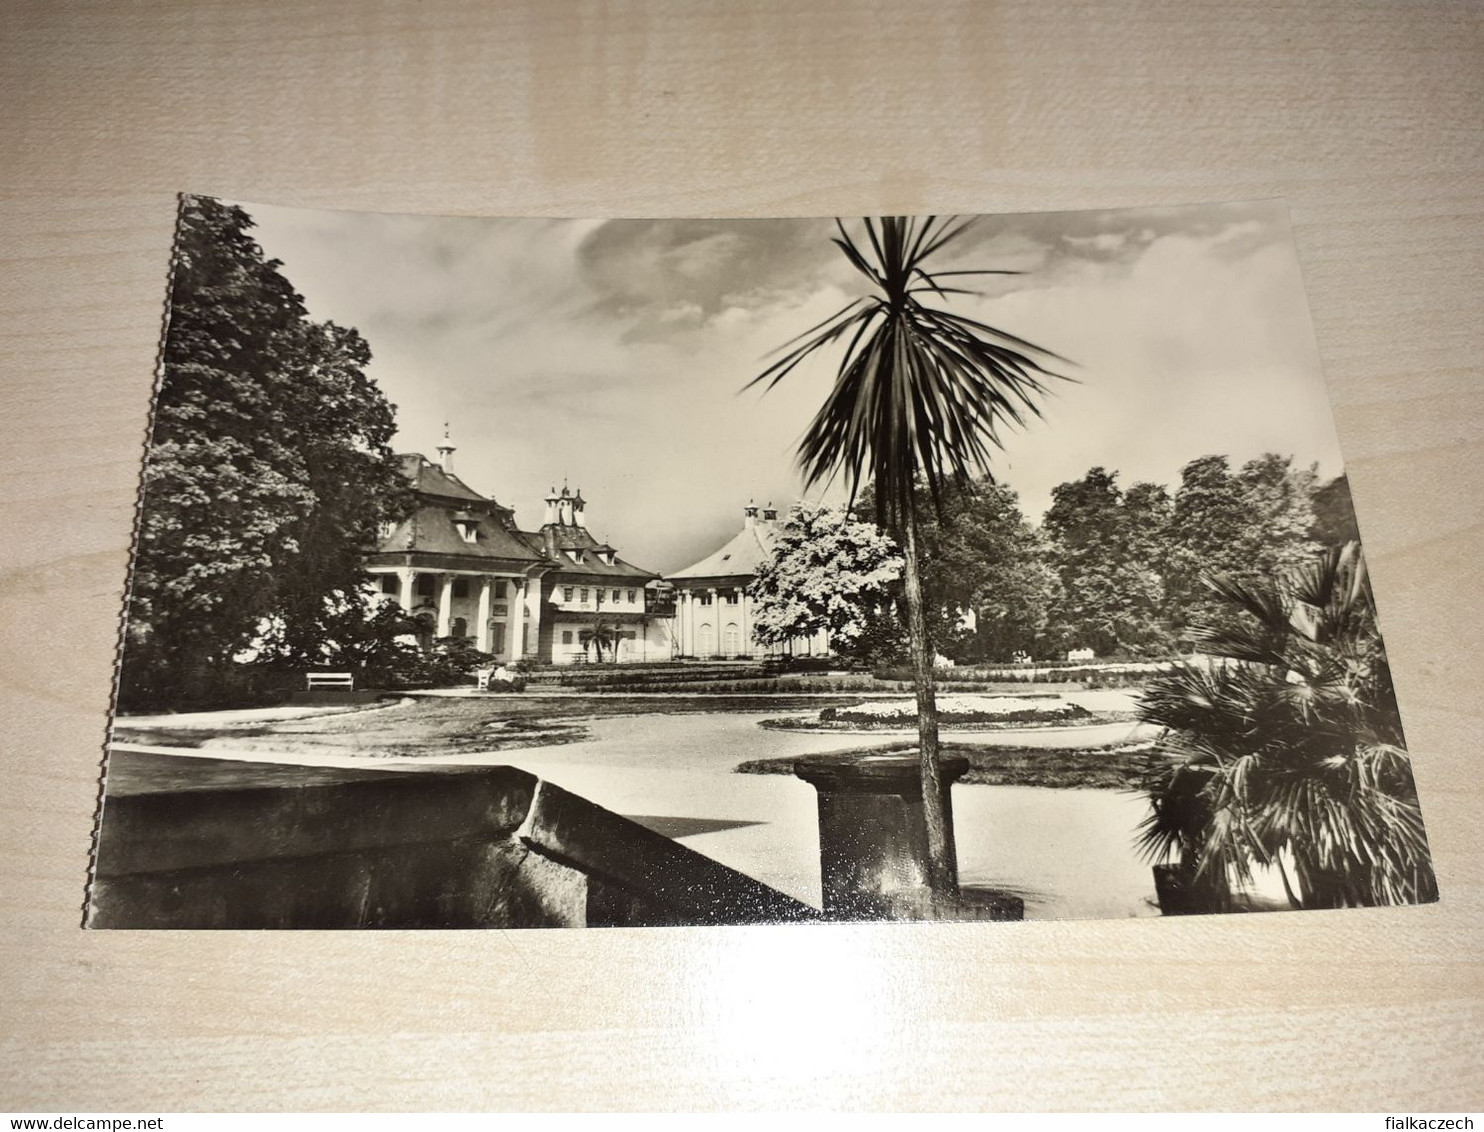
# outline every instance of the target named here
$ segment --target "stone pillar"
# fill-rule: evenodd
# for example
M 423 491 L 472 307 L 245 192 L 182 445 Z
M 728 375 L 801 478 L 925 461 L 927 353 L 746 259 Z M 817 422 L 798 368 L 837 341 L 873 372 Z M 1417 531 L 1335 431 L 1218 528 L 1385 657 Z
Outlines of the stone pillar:
M 477 624 L 477 647 L 479 651 L 489 653 L 492 646 L 492 633 L 490 625 L 491 611 L 491 598 L 493 579 L 488 576 L 481 578 L 481 586 L 478 601 Z
M 415 600 L 415 571 L 410 567 L 402 567 L 397 570 L 400 591 L 399 596 L 399 602 L 404 613 L 410 614 L 413 609 Z
M 829 917 L 844 919 L 916 919 L 929 915 L 928 848 L 917 751 L 911 749 L 880 752 L 869 751 L 806 757 L 794 762 L 795 774 L 817 788 L 820 855 L 824 910 Z M 940 756 L 939 767 L 948 825 L 952 829 L 950 786 L 968 770 L 968 759 L 952 754 Z
M 508 637 L 508 657 L 511 662 L 522 659 L 524 652 L 524 644 L 526 617 L 526 601 L 528 589 L 528 579 L 523 577 L 512 581 L 511 599 L 509 604 L 510 612 L 507 629 Z
M 738 650 L 741 654 L 750 656 L 753 651 L 751 639 L 751 630 L 749 614 L 749 599 L 745 587 L 738 587 L 738 617 L 740 641 Z
M 540 643 L 542 608 L 542 595 L 543 579 L 539 576 L 531 576 L 523 583 L 522 592 L 526 595 L 522 605 L 530 625 L 529 633 L 532 654 L 535 659 L 540 660 Z M 526 631 L 522 628 L 522 641 Z
M 438 601 L 436 635 L 439 639 L 448 637 L 451 631 L 451 619 L 453 579 L 452 575 L 446 573 L 441 576 Z
M 711 600 L 709 619 L 713 629 L 711 646 L 707 653 L 708 658 L 712 655 L 724 653 L 723 635 L 724 629 L 720 603 L 720 595 L 717 587 L 712 587 L 708 590 Z

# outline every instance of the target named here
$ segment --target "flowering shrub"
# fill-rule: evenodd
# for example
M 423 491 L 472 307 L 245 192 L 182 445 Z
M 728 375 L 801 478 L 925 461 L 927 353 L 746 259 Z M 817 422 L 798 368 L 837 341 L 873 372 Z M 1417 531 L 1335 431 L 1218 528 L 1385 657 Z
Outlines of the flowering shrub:
M 975 695 L 940 696 L 936 702 L 941 723 L 995 723 L 1064 721 L 1089 716 L 1089 712 L 1076 704 L 1052 698 L 1040 699 Z M 917 719 L 916 699 L 870 701 L 846 707 L 823 709 L 818 716 L 821 723 L 855 723 L 881 725 L 909 725 Z

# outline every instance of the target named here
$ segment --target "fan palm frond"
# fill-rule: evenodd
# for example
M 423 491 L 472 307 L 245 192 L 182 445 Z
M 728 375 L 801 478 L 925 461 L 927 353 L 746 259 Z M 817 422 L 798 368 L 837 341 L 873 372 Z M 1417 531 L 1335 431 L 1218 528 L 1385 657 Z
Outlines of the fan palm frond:
M 1247 879 L 1254 865 L 1293 867 L 1295 901 L 1309 907 L 1426 901 L 1437 898 L 1425 833 L 1359 547 L 1353 544 L 1324 553 L 1311 564 L 1267 585 L 1211 579 L 1209 584 L 1228 604 L 1233 615 L 1219 625 L 1202 626 L 1196 637 L 1215 660 L 1209 666 L 1189 665 L 1154 681 L 1139 701 L 1141 717 L 1167 729 L 1146 767 L 1141 785 L 1152 806 L 1136 840 L 1149 859 L 1181 862 L 1212 883 Z

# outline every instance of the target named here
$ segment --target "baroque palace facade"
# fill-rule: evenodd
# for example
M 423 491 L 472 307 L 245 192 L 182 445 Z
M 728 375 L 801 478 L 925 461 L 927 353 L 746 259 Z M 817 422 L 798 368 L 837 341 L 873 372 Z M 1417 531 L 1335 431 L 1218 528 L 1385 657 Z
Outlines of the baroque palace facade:
M 628 562 L 587 528 L 586 500 L 564 487 L 547 495 L 542 526 L 533 532 L 519 529 L 513 509 L 468 487 L 453 471 L 454 446 L 445 438 L 435 462 L 416 452 L 399 456 L 403 473 L 415 488 L 416 506 L 407 520 L 387 527 L 366 565 L 384 599 L 396 601 L 415 621 L 419 644 L 426 649 L 438 638 L 465 638 L 504 664 L 526 658 L 539 663 L 566 664 L 598 660 L 643 661 L 828 654 L 827 633 L 765 648 L 752 641 L 754 609 L 745 587 L 772 552 L 779 514 L 771 507 L 746 506 L 741 531 L 712 553 L 666 578 Z
M 799 638 L 787 645 L 760 646 L 751 639 L 755 605 L 746 588 L 762 564 L 771 560 L 779 513 L 770 505 L 760 508 L 750 502 L 743 510 L 743 528 L 726 543 L 692 565 L 668 575 L 667 580 L 673 585 L 676 610 L 673 632 L 677 654 L 702 659 L 744 656 L 825 655 L 829 652 L 828 634 L 824 630 L 814 636 Z
M 427 648 L 435 638 L 463 636 L 504 663 L 522 659 L 559 664 L 603 657 L 621 660 L 668 659 L 673 655 L 671 624 L 674 610 L 669 587 L 655 573 L 629 563 L 588 530 L 582 493 L 553 489 L 547 498 L 543 525 L 536 531 L 519 530 L 513 510 L 473 490 L 453 473 L 453 446 L 445 440 L 436 463 L 415 452 L 398 457 L 416 493 L 416 508 L 406 520 L 382 530 L 382 538 L 366 564 L 384 598 L 397 601 L 415 620 L 420 645 Z

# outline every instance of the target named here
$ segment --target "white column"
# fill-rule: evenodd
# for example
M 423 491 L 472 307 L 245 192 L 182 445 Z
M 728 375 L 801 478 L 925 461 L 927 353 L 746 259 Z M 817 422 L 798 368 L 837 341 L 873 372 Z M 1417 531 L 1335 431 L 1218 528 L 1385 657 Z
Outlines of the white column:
M 439 591 L 436 634 L 438 638 L 448 637 L 451 631 L 451 617 L 453 577 L 446 573 L 441 576 L 441 582 Z
M 709 593 L 711 600 L 709 620 L 712 626 L 711 647 L 707 654 L 708 659 L 711 655 L 724 654 L 723 630 L 719 590 L 715 587 L 710 587 Z
M 526 596 L 522 604 L 526 614 L 529 618 L 532 653 L 539 659 L 541 624 L 541 607 L 543 580 L 540 576 L 532 576 L 523 585 L 523 591 Z
M 745 654 L 751 654 L 753 650 L 751 641 L 748 608 L 749 599 L 744 588 L 739 587 L 738 592 L 739 611 L 738 615 L 740 640 L 739 651 Z
M 400 586 L 399 602 L 404 612 L 410 614 L 413 608 L 415 599 L 415 571 L 410 567 L 402 567 L 397 570 Z
M 491 597 L 493 580 L 486 575 L 480 580 L 481 586 L 478 601 L 477 626 L 477 648 L 483 652 L 490 652 L 492 644 L 492 633 L 490 625 L 491 611 Z
M 509 659 L 513 661 L 521 659 L 524 653 L 525 618 L 526 612 L 525 606 L 527 595 L 527 579 L 522 578 L 518 580 L 512 580 L 512 597 L 509 604 L 510 614 L 507 626 Z

